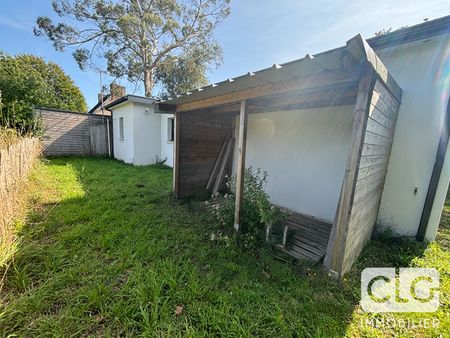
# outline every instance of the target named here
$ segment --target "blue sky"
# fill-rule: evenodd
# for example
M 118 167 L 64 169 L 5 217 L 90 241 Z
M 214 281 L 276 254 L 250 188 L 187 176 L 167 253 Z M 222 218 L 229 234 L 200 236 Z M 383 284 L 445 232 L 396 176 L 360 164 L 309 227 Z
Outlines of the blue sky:
M 303 57 L 306 53 L 313 54 L 343 45 L 346 40 L 359 33 L 368 38 L 381 29 L 390 27 L 395 28 L 422 22 L 424 18 L 434 19 L 450 14 L 450 5 L 447 1 L 439 0 L 418 1 L 406 0 L 389 1 L 385 0 L 362 0 L 358 1 L 328 0 L 232 0 L 232 13 L 218 28 L 215 33 L 216 38 L 222 46 L 224 53 L 224 62 L 219 68 L 211 71 L 208 77 L 212 83 L 270 66 L 275 63 L 281 63 Z M 0 0 L 0 48 L 10 54 L 29 53 L 41 56 L 58 64 L 72 77 L 84 94 L 89 107 L 95 104 L 100 86 L 98 73 L 91 71 L 81 71 L 74 61 L 70 51 L 56 52 L 47 39 L 35 37 L 32 32 L 36 17 L 43 15 L 54 17 L 50 0 Z M 129 93 L 142 94 L 141 90 L 136 90 L 124 81 Z

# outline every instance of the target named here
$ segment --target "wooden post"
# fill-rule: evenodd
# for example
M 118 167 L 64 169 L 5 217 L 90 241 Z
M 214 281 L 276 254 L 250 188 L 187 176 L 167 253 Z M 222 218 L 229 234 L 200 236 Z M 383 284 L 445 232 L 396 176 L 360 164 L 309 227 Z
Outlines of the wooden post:
M 239 231 L 240 225 L 240 216 L 243 198 L 245 165 L 246 147 L 247 130 L 248 116 L 246 108 L 246 100 L 241 101 L 240 109 L 238 151 L 237 176 L 236 183 L 235 210 L 234 227 L 236 231 Z
M 328 269 L 340 279 L 343 261 L 345 253 L 348 227 L 356 184 L 359 165 L 360 161 L 371 100 L 377 74 L 373 68 L 367 64 L 359 81 L 357 99 L 354 110 L 352 134 L 343 183 L 330 237 L 324 262 L 325 267 Z
M 287 238 L 289 227 L 285 223 L 283 231 L 283 235 L 282 246 L 285 247 L 287 243 Z

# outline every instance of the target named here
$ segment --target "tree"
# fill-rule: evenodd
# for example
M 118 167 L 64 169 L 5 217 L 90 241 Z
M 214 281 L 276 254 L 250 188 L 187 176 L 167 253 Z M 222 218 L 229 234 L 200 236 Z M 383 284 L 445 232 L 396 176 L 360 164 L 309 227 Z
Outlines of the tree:
M 154 87 L 157 82 L 170 94 L 201 85 L 206 82 L 205 72 L 209 67 L 218 65 L 222 60 L 221 48 L 213 37 L 213 32 L 217 25 L 230 14 L 229 0 L 58 0 L 53 0 L 53 10 L 67 22 L 53 23 L 49 17 L 38 17 L 34 31 L 36 36 L 45 36 L 51 40 L 55 49 L 61 51 L 71 47 L 75 49 L 73 55 L 81 69 L 98 66 L 94 60 L 98 56 L 106 58 L 108 73 L 116 78 L 127 77 L 130 82 L 142 82 L 147 96 L 152 96 Z
M 32 127 L 32 108 L 36 106 L 85 112 L 87 108 L 85 100 L 80 90 L 74 83 L 72 79 L 57 65 L 51 62 L 45 62 L 42 58 L 31 55 L 19 55 L 14 57 L 6 56 L 0 59 L 0 89 L 1 93 L 0 118 L 1 124 L 12 127 L 17 129 L 28 130 Z

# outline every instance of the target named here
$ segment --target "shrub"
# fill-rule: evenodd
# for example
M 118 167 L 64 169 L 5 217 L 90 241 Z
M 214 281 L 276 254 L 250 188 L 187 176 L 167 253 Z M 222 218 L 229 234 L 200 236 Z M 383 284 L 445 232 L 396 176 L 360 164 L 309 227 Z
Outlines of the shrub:
M 265 237 L 266 224 L 270 224 L 274 225 L 280 222 L 284 217 L 284 215 L 279 208 L 274 207 L 269 200 L 269 196 L 264 189 L 266 185 L 268 174 L 260 169 L 254 170 L 251 167 L 245 170 L 244 179 L 244 191 L 243 202 L 241 212 L 241 218 L 239 242 L 245 247 L 253 247 L 263 242 Z M 227 187 L 229 192 L 222 196 L 218 195 L 213 197 L 216 202 L 214 206 L 215 210 L 214 213 L 219 223 L 225 227 L 231 229 L 234 225 L 235 200 L 236 182 L 236 175 L 227 179 Z
M 65 74 L 61 67 L 51 62 L 47 62 L 43 59 L 39 57 L 31 55 L 19 55 L 15 56 L 6 56 L 0 60 L 0 125 L 6 127 L 14 128 L 22 134 L 35 131 L 39 126 L 33 116 L 33 107 L 44 107 L 68 110 L 78 111 L 82 112 L 87 110 L 85 100 L 80 90 L 69 76 Z

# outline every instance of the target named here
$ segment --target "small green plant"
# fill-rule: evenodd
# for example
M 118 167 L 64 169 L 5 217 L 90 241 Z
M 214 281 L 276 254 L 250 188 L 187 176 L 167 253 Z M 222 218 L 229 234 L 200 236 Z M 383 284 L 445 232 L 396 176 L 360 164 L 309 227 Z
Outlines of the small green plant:
M 251 167 L 245 170 L 244 179 L 244 194 L 241 212 L 241 218 L 239 242 L 246 248 L 252 248 L 259 244 L 264 240 L 266 227 L 269 224 L 273 225 L 279 223 L 284 217 L 283 213 L 277 208 L 270 203 L 268 194 L 264 189 L 266 185 L 268 176 L 267 172 L 260 169 L 255 170 Z M 213 200 L 216 201 L 214 205 L 214 213 L 219 223 L 223 226 L 231 229 L 234 225 L 235 200 L 236 182 L 236 176 L 227 177 L 227 187 L 229 192 L 222 196 L 220 195 L 213 196 Z
M 161 166 L 165 165 L 165 164 L 167 161 L 167 157 L 163 158 L 165 159 L 158 157 L 160 156 L 156 155 L 156 160 L 155 164 Z

